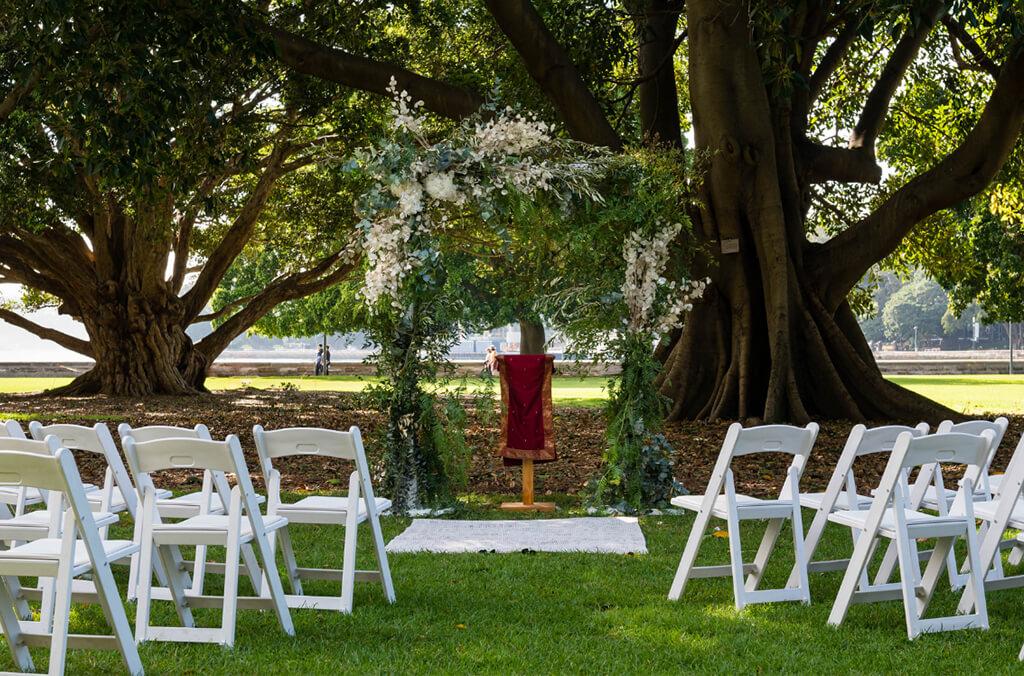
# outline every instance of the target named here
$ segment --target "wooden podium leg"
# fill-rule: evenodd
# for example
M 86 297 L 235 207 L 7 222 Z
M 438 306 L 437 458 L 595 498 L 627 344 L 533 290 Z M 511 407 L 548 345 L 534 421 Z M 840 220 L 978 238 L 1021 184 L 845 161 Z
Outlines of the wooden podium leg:
M 522 502 L 510 502 L 502 503 L 501 508 L 505 510 L 516 511 L 554 511 L 556 504 L 549 502 L 534 502 L 534 460 L 525 458 L 522 462 Z

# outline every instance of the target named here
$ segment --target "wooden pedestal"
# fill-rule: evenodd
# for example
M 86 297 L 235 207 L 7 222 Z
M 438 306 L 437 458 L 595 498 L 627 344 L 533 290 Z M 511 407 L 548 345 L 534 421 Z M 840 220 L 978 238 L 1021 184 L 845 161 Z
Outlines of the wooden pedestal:
M 505 502 L 501 504 L 501 509 L 511 511 L 540 511 L 549 512 L 555 510 L 555 503 L 549 502 L 534 502 L 534 471 L 533 460 L 529 459 L 522 460 L 522 502 Z

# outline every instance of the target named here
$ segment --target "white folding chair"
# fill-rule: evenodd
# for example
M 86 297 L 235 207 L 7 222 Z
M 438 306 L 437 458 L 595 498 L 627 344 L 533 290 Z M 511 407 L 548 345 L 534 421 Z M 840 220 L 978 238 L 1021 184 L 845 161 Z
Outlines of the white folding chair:
M 34 667 L 28 647 L 50 645 L 49 674 L 63 674 L 67 648 L 117 648 L 130 674 L 143 674 L 143 668 L 110 567 L 111 562 L 129 557 L 139 547 L 131 541 L 102 540 L 71 452 L 60 448 L 54 436 L 46 441 L 54 455 L 0 450 L 0 484 L 10 487 L 30 486 L 50 492 L 52 520 L 48 537 L 0 551 L 0 624 L 15 661 L 22 671 L 32 671 Z M 73 579 L 85 575 L 90 575 L 108 623 L 114 631 L 114 636 L 69 634 Z M 17 590 L 11 584 L 19 576 L 53 578 L 56 591 L 54 617 L 33 621 L 22 621 L 17 610 Z M 70 504 L 66 511 L 62 506 L 65 500 Z
M 352 611 L 354 581 L 381 581 L 389 603 L 396 600 L 378 514 L 391 508 L 391 500 L 375 497 L 359 428 L 354 426 L 346 432 L 314 428 L 294 428 L 266 431 L 258 424 L 252 429 L 268 491 L 268 518 L 277 515 L 287 518 L 289 525 L 270 535 L 272 545 L 279 536 L 292 591 L 287 597 L 288 607 L 336 610 L 347 613 Z M 273 459 L 296 455 L 314 455 L 353 461 L 357 469 L 349 476 L 349 491 L 346 497 L 310 496 L 293 503 L 282 503 L 280 494 L 281 474 L 272 464 Z M 297 567 L 289 530 L 290 526 L 298 523 L 338 525 L 345 527 L 342 569 Z M 355 570 L 358 524 L 369 521 L 379 570 L 367 571 Z M 341 581 L 341 596 L 319 596 L 303 594 L 301 579 L 325 579 Z
M 998 574 L 995 565 L 1000 559 L 1000 550 L 1003 546 L 1005 532 L 1010 529 L 1024 531 L 1024 502 L 1021 498 L 1024 487 L 1024 437 L 1022 437 L 999 484 L 994 497 L 988 501 L 976 503 L 974 507 L 975 516 L 982 522 L 980 553 L 980 559 L 987 572 L 984 583 L 985 591 L 1000 590 L 1024 586 L 1024 575 L 1014 575 L 1010 576 Z M 978 592 L 973 580 L 969 580 L 959 606 L 960 612 L 971 612 Z
M 737 422 L 730 426 L 704 495 L 680 496 L 672 499 L 671 504 L 698 512 L 669 593 L 669 599 L 678 601 L 689 578 L 731 576 L 737 610 L 748 604 L 784 601 L 810 602 L 799 495 L 799 481 L 818 433 L 818 424 L 812 423 L 803 428 L 780 425 L 770 425 L 745 429 Z M 734 458 L 764 452 L 793 454 L 784 485 L 778 498 L 763 500 L 736 493 L 731 465 Z M 757 589 L 786 518 L 792 521 L 795 559 L 798 569 L 798 583 L 796 587 L 764 590 Z M 712 516 L 727 520 L 731 565 L 698 567 L 694 565 L 705 531 Z M 740 522 L 745 520 L 768 520 L 768 525 L 753 563 L 743 563 L 740 535 Z M 743 573 L 749 573 L 744 587 Z
M 46 436 L 53 435 L 57 437 L 61 447 L 74 451 L 83 451 L 103 456 L 106 463 L 103 485 L 98 488 L 94 487 L 86 489 L 86 498 L 94 512 L 115 513 L 126 511 L 135 519 L 137 501 L 135 488 L 122 460 L 108 427 L 102 423 L 97 423 L 92 427 L 67 424 L 54 424 L 45 426 L 35 420 L 29 423 L 30 434 L 34 440 L 43 440 Z M 101 527 L 101 534 L 105 537 L 106 527 Z
M 162 519 L 186 519 L 207 514 L 215 515 L 224 513 L 224 505 L 229 500 L 230 488 L 223 472 L 205 470 L 202 474 L 201 490 L 174 496 L 170 490 L 155 488 L 158 513 Z M 192 428 L 158 425 L 133 428 L 125 422 L 117 426 L 123 448 L 129 436 L 137 443 L 163 439 L 178 438 L 210 440 L 211 436 L 206 425 L 198 424 Z M 206 561 L 207 546 L 199 545 L 195 548 L 194 561 L 184 563 L 192 568 L 190 589 L 193 594 L 203 594 L 206 572 L 223 573 L 222 564 Z M 258 586 L 260 582 L 257 572 L 259 568 L 251 546 L 247 544 L 242 547 L 242 556 L 247 574 L 254 585 Z M 129 578 L 128 599 L 135 599 L 138 568 L 138 557 L 134 557 Z M 162 587 L 153 589 L 154 597 L 169 601 L 169 591 Z M 138 470 L 129 463 L 132 475 L 138 478 Z M 257 501 L 261 503 L 266 499 L 257 494 Z
M 947 555 L 958 537 L 965 536 L 972 580 L 979 584 L 983 577 L 974 516 L 973 481 L 985 463 L 993 435 L 987 430 L 983 436 L 954 433 L 917 437 L 908 432 L 902 433 L 897 440 L 869 509 L 839 510 L 829 515 L 829 521 L 859 530 L 860 534 L 828 620 L 829 624 L 837 626 L 843 623 L 851 604 L 903 598 L 908 637 L 912 640 L 922 633 L 969 628 L 987 628 L 988 622 L 983 593 L 977 595 L 976 613 L 951 617 L 923 618 L 947 561 Z M 968 465 L 969 471 L 948 515 L 931 515 L 908 508 L 909 485 L 908 476 L 911 469 L 944 462 Z M 883 537 L 896 541 L 900 574 L 900 589 L 857 590 L 877 541 Z M 922 576 L 917 548 L 917 538 L 936 538 L 936 544 Z
M 1003 416 L 993 421 L 975 420 L 955 424 L 949 420 L 941 422 L 937 430 L 938 434 L 955 433 L 978 435 L 988 429 L 994 436 L 994 441 L 980 475 L 973 484 L 975 488 L 972 498 L 976 503 L 990 500 L 993 490 L 999 486 L 1000 476 L 990 477 L 989 469 L 1008 426 L 1008 420 Z M 941 515 L 947 515 L 958 490 L 945 487 L 941 467 L 936 463 L 921 468 L 910 490 L 908 505 L 910 509 L 919 510 L 923 508 L 936 511 Z M 895 542 L 890 542 L 878 570 L 876 583 L 889 581 L 896 566 L 897 554 Z M 962 589 L 968 580 L 968 575 L 959 573 L 955 552 L 952 548 L 948 554 L 947 569 L 952 590 Z M 995 575 L 1002 576 L 1003 572 L 1001 557 L 997 557 L 993 563 Z M 1012 541 L 1005 541 L 1004 547 L 1014 546 Z
M 14 515 L 19 516 L 25 513 L 26 507 L 45 504 L 45 497 L 42 492 L 35 488 L 23 487 L 0 487 L 0 504 L 9 505 L 13 508 Z M 7 420 L 0 428 L 0 439 L 26 439 L 26 435 L 19 424 L 13 420 Z
M 852 429 L 825 491 L 820 493 L 800 493 L 799 499 L 802 506 L 816 511 L 804 543 L 808 572 L 821 572 L 845 569 L 849 563 L 849 558 L 824 561 L 812 560 L 828 522 L 828 515 L 837 510 L 854 510 L 865 509 L 871 505 L 872 497 L 860 494 L 854 472 L 854 464 L 857 459 L 869 455 L 891 452 L 898 436 L 905 432 L 918 436 L 926 435 L 930 429 L 927 423 L 921 423 L 915 427 L 893 425 L 868 429 L 864 424 L 857 424 Z M 788 581 L 789 587 L 798 584 L 799 568 L 795 565 Z M 861 581 L 862 590 L 870 588 L 866 572 Z M 855 545 L 859 534 L 856 529 L 851 529 L 852 540 Z
M 151 641 L 212 642 L 230 646 L 234 645 L 237 608 L 273 608 L 285 633 L 294 636 L 294 629 L 267 533 L 286 526 L 287 520 L 279 516 L 263 520 L 238 438 L 230 434 L 224 441 L 175 438 L 138 442 L 129 436 L 125 441 L 125 451 L 131 465 L 137 469 L 137 484 L 143 495 L 141 516 L 136 525 L 136 540 L 142 546 L 137 594 L 136 641 Z M 166 469 L 209 470 L 236 475 L 236 483 L 231 492 L 226 513 L 220 515 L 204 514 L 174 523 L 163 523 L 158 512 L 155 490 L 149 474 Z M 183 545 L 226 546 L 224 596 L 212 596 L 190 593 L 179 548 Z M 159 557 L 168 573 L 168 587 L 183 627 L 150 625 L 151 589 L 155 557 Z M 263 562 L 262 574 L 267 578 L 268 596 L 243 597 L 238 595 L 240 547 L 254 542 Z M 196 628 L 190 610 L 197 607 L 222 607 L 222 625 L 218 628 Z M 256 592 L 261 591 L 256 577 Z

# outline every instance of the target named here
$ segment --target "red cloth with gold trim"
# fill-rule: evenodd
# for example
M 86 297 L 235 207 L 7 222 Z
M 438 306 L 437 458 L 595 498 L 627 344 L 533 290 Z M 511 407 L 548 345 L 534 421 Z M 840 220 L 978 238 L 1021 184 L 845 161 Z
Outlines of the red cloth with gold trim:
M 547 462 L 558 459 L 554 444 L 551 392 L 551 383 L 554 356 L 550 355 L 498 355 L 498 361 L 503 409 L 502 430 L 499 454 L 506 465 L 519 465 L 523 459 L 530 459 L 536 462 Z

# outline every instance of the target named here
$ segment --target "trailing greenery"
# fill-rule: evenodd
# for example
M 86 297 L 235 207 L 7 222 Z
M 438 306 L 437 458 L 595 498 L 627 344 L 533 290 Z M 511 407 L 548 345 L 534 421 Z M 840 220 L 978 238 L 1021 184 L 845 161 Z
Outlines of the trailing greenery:
M 605 472 L 590 488 L 592 502 L 598 505 L 608 505 L 617 510 L 630 513 L 639 509 L 667 507 L 672 496 L 686 492 L 683 486 L 674 479 L 672 458 L 673 448 L 661 431 L 668 401 L 652 386 L 660 370 L 660 364 L 655 358 L 650 340 L 644 335 L 629 334 L 613 339 L 610 350 L 622 359 L 622 375 L 608 380 L 608 398 L 606 404 L 608 446 L 604 456 Z

